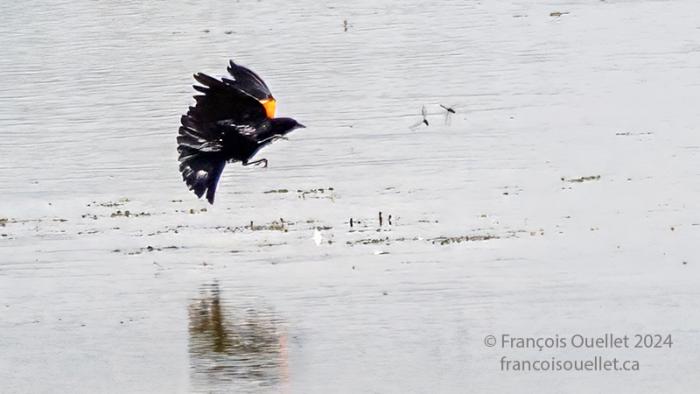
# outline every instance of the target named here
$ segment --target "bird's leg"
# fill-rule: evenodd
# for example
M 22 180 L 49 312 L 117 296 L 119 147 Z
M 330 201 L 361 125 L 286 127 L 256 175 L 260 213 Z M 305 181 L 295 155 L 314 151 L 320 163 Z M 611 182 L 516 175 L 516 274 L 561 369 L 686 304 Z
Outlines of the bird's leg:
M 261 164 L 259 163 L 264 163 L 263 167 L 266 168 L 268 165 L 268 160 L 264 158 L 251 162 L 245 162 L 244 161 L 243 166 L 256 165 Z

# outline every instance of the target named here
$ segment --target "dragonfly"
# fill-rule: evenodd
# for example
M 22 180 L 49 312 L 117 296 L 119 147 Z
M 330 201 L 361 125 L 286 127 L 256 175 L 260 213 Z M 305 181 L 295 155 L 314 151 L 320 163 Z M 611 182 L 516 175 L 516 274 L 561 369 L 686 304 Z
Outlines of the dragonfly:
M 447 125 L 451 125 L 452 117 L 453 114 L 457 114 L 455 108 L 459 106 L 458 105 L 454 105 L 448 106 L 441 104 L 438 105 L 445 111 L 445 124 Z
M 437 104 L 440 108 L 440 112 L 429 113 L 425 105 L 422 106 L 420 112 L 421 120 L 414 124 L 409 127 L 412 130 L 417 128 L 422 124 L 429 126 L 428 116 L 433 115 L 439 115 L 444 113 L 444 119 L 445 125 L 451 125 L 452 119 L 452 115 L 457 113 L 458 104 L 451 105 Z
M 428 113 L 427 109 L 425 105 L 423 105 L 420 111 L 420 115 L 422 119 L 418 122 L 411 126 L 409 128 L 413 130 L 422 124 L 426 125 L 424 126 L 429 126 L 429 122 L 427 118 L 428 114 Z

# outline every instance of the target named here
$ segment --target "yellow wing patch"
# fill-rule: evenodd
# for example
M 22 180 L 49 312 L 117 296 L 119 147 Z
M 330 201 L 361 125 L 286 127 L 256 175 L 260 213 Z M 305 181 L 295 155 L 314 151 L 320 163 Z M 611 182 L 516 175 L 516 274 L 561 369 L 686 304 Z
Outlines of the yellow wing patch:
M 260 102 L 263 106 L 265 110 L 267 118 L 274 118 L 275 114 L 276 106 L 276 101 L 274 98 L 270 97 L 270 98 L 262 100 L 260 100 Z

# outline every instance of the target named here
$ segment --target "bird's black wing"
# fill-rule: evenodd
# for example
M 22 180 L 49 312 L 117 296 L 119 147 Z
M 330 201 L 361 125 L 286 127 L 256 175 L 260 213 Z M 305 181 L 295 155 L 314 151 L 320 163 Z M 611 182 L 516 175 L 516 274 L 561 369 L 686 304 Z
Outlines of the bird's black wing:
M 251 70 L 235 63 L 231 59 L 228 69 L 229 74 L 234 78 L 233 80 L 225 78 L 222 78 L 224 82 L 249 94 L 259 100 L 265 100 L 273 97 L 270 90 L 261 77 Z
M 252 123 L 257 122 L 265 118 L 265 109 L 258 99 L 241 88 L 228 84 L 202 73 L 198 73 L 193 76 L 203 86 L 193 85 L 194 89 L 204 94 L 194 96 L 196 103 L 195 107 L 190 107 L 187 116 L 192 118 L 199 123 L 210 123 L 225 120 L 232 121 L 238 123 Z
M 264 119 L 256 124 L 236 124 L 235 122 L 225 121 L 218 122 L 223 127 L 227 127 L 227 136 L 237 139 L 246 139 L 250 141 L 258 142 L 262 139 L 266 138 L 271 130 L 272 125 L 269 119 Z
M 186 115 L 181 116 L 181 125 L 177 139 L 180 167 L 183 179 L 191 190 L 200 198 L 205 192 L 208 202 L 213 203 L 217 183 L 228 158 L 224 152 L 224 142 L 228 133 L 236 130 L 228 125 L 237 125 L 256 124 L 266 119 L 265 109 L 258 100 L 237 88 L 204 74 L 198 73 L 193 76 L 202 86 L 194 85 L 195 89 L 204 94 L 195 96 L 196 104 L 190 108 Z M 239 138 L 253 138 L 241 134 Z

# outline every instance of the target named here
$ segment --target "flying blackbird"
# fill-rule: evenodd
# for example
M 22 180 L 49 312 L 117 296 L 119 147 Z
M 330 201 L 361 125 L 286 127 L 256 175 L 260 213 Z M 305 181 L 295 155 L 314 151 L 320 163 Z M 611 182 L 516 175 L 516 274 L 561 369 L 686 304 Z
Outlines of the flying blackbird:
M 306 127 L 291 118 L 274 118 L 276 102 L 265 82 L 255 73 L 247 68 L 230 61 L 228 71 L 232 78 L 223 78 L 219 80 L 202 73 L 194 73 L 194 79 L 201 85 L 193 85 L 194 89 L 203 94 L 193 96 L 196 102 L 181 119 L 181 125 L 177 139 L 180 165 L 179 169 L 186 184 L 200 198 L 206 191 L 206 199 L 213 204 L 218 181 L 226 163 L 240 161 L 244 166 L 263 163 L 267 167 L 267 159 L 249 161 L 261 148 L 297 128 Z

